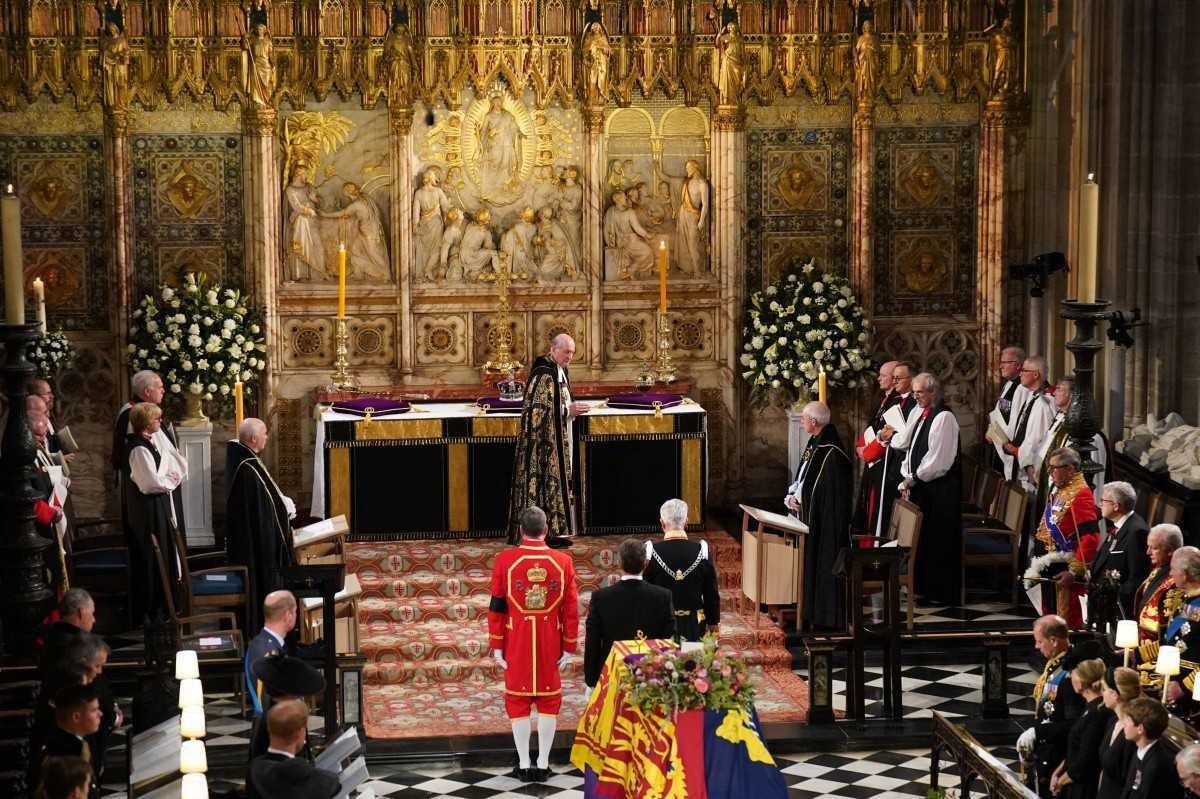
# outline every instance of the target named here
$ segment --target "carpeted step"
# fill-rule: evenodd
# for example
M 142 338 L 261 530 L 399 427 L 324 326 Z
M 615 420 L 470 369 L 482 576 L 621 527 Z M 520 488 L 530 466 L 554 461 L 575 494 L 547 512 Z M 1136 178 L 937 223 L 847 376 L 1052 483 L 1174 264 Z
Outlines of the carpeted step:
M 455 572 L 420 570 L 399 575 L 368 568 L 355 572 L 358 576 L 364 597 L 390 598 L 437 597 L 454 598 L 467 597 L 475 594 L 490 595 L 491 585 L 491 570 L 480 565 L 468 565 Z M 587 565 L 576 567 L 576 583 L 580 593 L 589 592 L 614 582 L 620 577 L 614 572 L 597 572 Z

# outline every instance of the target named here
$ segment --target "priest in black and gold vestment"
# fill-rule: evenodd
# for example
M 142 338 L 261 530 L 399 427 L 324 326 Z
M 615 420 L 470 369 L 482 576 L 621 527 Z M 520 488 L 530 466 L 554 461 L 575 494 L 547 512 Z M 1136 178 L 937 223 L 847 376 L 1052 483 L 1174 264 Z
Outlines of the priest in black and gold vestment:
M 587 411 L 587 404 L 572 401 L 567 369 L 575 353 L 575 342 L 570 335 L 563 333 L 554 337 L 549 353 L 535 359 L 530 369 L 515 452 L 509 516 L 509 540 L 514 544 L 520 541 L 520 515 L 528 507 L 540 507 L 547 516 L 547 542 L 551 547 L 567 545 L 575 530 L 573 499 L 571 484 L 572 456 L 571 419 Z

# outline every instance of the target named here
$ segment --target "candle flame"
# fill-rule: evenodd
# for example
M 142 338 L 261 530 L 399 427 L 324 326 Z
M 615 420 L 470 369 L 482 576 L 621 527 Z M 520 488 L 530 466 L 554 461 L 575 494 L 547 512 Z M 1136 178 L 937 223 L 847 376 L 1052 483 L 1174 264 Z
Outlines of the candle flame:
M 14 193 L 14 189 L 13 184 L 9 183 L 6 187 L 6 193 L 10 195 Z
M 345 251 L 345 244 L 342 242 L 340 242 L 338 247 L 339 251 L 340 252 Z
M 660 240 L 659 247 L 659 249 L 666 249 L 667 245 L 665 241 L 666 240 Z
M 1090 172 L 1088 174 L 1088 181 L 1090 182 L 1094 182 L 1095 174 L 1096 173 Z

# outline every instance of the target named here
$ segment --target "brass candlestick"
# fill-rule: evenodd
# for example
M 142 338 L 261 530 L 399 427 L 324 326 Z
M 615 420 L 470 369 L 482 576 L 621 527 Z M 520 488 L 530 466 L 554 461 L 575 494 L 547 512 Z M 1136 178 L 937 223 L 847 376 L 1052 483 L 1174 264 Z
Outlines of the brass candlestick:
M 674 382 L 676 378 L 675 367 L 670 353 L 673 343 L 673 333 L 668 313 L 660 308 L 657 314 L 657 324 L 656 347 L 657 355 L 655 367 L 655 375 L 657 380 L 662 383 L 667 384 Z
M 356 389 L 356 385 L 348 370 L 348 340 L 347 321 L 343 316 L 335 319 L 336 326 L 335 339 L 336 345 L 335 370 L 332 376 L 333 387 L 338 390 L 349 391 Z
M 479 274 L 476 279 L 485 282 L 495 282 L 498 294 L 498 303 L 492 326 L 487 335 L 487 342 L 494 355 L 493 359 L 487 361 L 482 368 L 485 374 L 492 373 L 506 374 L 511 371 L 515 373 L 522 368 L 522 364 L 514 358 L 512 351 L 513 335 L 510 325 L 509 285 L 515 279 L 528 279 L 529 275 L 523 272 L 513 272 L 508 263 L 508 254 L 501 252 L 496 254 L 492 272 Z

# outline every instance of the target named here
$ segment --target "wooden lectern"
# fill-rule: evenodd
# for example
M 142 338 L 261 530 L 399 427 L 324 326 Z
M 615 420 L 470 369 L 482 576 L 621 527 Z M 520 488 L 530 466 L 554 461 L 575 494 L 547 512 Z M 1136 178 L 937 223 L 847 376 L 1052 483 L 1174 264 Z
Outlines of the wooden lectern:
M 801 628 L 804 592 L 803 573 L 805 538 L 809 532 L 808 526 L 795 518 L 744 505 L 738 505 L 744 512 L 742 528 L 742 590 L 755 612 L 760 604 L 775 605 L 795 604 L 797 630 Z M 754 627 L 759 627 L 759 613 L 753 612 Z

